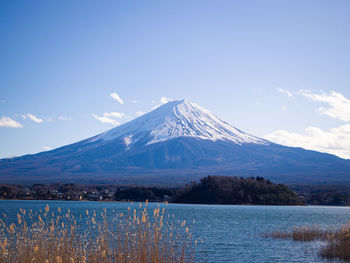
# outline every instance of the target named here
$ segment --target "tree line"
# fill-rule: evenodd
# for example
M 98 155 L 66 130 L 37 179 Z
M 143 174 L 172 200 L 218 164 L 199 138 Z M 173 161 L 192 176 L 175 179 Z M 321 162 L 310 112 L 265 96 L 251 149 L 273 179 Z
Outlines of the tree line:
M 252 177 L 246 178 L 238 177 L 216 176 L 207 176 L 196 182 L 192 182 L 180 188 L 136 186 L 106 185 L 88 185 L 66 184 L 59 183 L 55 184 L 34 184 L 30 186 L 9 184 L 0 184 L 0 199 L 44 200 L 79 200 L 102 201 L 144 201 L 146 200 L 159 202 L 166 201 L 178 203 L 221 204 L 246 204 L 269 205 L 297 205 L 301 204 L 324 205 L 350 205 L 350 186 L 314 186 L 310 185 L 306 186 L 292 186 L 291 188 L 282 184 L 274 184 L 269 180 L 262 177 Z

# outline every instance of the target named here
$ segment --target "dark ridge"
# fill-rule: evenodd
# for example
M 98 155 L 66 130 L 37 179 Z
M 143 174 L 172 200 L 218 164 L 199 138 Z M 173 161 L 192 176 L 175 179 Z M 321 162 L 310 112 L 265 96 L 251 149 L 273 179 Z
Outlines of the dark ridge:
M 194 182 L 181 189 L 172 197 L 171 201 L 175 203 L 213 204 L 239 204 L 262 205 L 300 205 L 304 204 L 303 199 L 299 198 L 296 193 L 283 184 L 275 184 L 261 177 L 252 177 L 246 178 L 218 176 L 207 176 L 209 177 L 202 178 L 199 183 Z

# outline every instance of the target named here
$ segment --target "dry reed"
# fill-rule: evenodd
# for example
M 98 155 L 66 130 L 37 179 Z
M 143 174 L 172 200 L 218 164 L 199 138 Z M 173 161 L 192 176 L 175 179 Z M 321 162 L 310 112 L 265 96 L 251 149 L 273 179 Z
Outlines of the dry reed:
M 108 215 L 105 208 L 102 213 L 86 210 L 85 214 L 74 217 L 69 210 L 64 213 L 59 209 L 53 212 L 48 205 L 42 211 L 36 212 L 21 209 L 17 215 L 17 222 L 8 223 L 5 218 L 0 219 L 0 262 L 13 263 L 106 263 L 121 262 L 125 263 L 138 262 L 142 263 L 189 262 L 194 262 L 194 244 L 185 221 L 178 223 L 167 222 L 168 216 L 164 209 L 156 208 L 149 214 L 146 203 L 143 208 L 141 204 L 138 208 L 129 207 L 125 213 L 115 211 Z
M 323 230 L 321 228 L 313 226 L 301 226 L 299 227 L 295 227 L 290 231 L 275 231 L 267 234 L 264 236 L 279 239 L 291 239 L 295 241 L 305 241 L 303 242 L 318 240 L 323 240 L 327 239 L 327 235 L 331 232 Z
M 320 252 L 321 256 L 326 257 L 324 258 L 334 259 L 336 258 L 347 261 L 350 261 L 350 223 L 346 224 L 348 225 L 343 226 L 340 230 L 332 232 L 332 233 L 328 235 L 328 244 L 324 247 L 322 248 Z
M 322 257 L 330 259 L 338 259 L 348 261 L 350 262 L 350 223 L 346 224 L 340 229 L 333 229 L 325 230 L 318 227 L 308 226 L 310 227 L 295 227 L 290 231 L 275 231 L 264 235 L 265 237 L 269 237 L 277 239 L 289 239 L 297 241 L 308 242 L 306 241 L 322 240 L 326 242 L 326 245 L 321 248 L 319 253 Z

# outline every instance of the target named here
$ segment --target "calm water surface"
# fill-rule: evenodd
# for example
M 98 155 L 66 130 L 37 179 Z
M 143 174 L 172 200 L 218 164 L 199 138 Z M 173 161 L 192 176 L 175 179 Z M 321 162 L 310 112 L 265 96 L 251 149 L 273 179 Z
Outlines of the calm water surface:
M 322 227 L 333 226 L 340 226 L 350 221 L 350 207 L 330 207 L 310 206 L 300 207 L 268 206 L 237 206 L 203 205 L 162 204 L 150 203 L 149 210 L 158 206 L 165 207 L 168 214 L 174 214 L 176 219 L 184 220 L 191 223 L 195 218 L 195 224 L 190 228 L 194 238 L 203 238 L 203 243 L 198 246 L 196 258 L 198 262 L 255 262 L 260 263 L 267 262 L 341 262 L 322 259 L 317 254 L 318 248 L 324 244 L 320 242 L 301 243 L 285 240 L 275 240 L 262 237 L 264 233 L 275 230 L 287 230 L 294 226 L 317 225 Z M 84 214 L 86 209 L 94 209 L 98 212 L 104 208 L 111 213 L 113 209 L 123 212 L 127 210 L 129 203 L 84 202 L 40 201 L 0 201 L 0 218 L 6 212 L 9 221 L 16 219 L 16 214 L 20 208 L 37 210 L 43 209 L 47 203 L 52 208 L 61 207 L 63 211 L 70 209 L 72 214 L 77 215 Z

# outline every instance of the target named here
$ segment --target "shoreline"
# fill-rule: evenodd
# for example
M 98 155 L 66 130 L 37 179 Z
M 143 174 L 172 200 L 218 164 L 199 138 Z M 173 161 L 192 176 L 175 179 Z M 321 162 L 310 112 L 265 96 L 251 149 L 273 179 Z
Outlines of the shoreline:
M 163 201 L 147 201 L 149 203 L 159 203 L 163 204 L 180 205 L 187 205 L 192 206 L 190 205 L 207 206 L 241 206 L 250 207 L 254 206 L 261 207 L 327 207 L 346 208 L 350 208 L 350 206 L 324 205 L 314 205 L 310 204 L 300 205 L 271 205 L 265 204 L 267 205 L 261 204 L 210 204 L 188 203 L 175 203 Z M 106 203 L 136 203 L 134 204 L 141 203 L 145 203 L 146 201 L 125 201 L 103 200 L 98 201 L 92 200 L 64 200 L 42 199 L 0 199 L 0 202 L 5 201 L 26 201 L 59 202 L 85 202 Z

